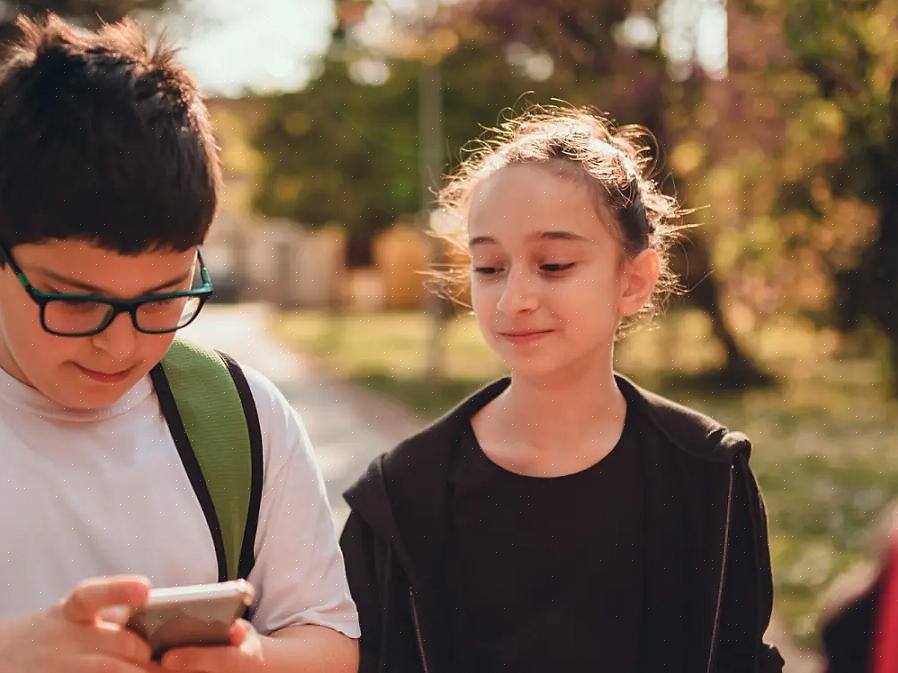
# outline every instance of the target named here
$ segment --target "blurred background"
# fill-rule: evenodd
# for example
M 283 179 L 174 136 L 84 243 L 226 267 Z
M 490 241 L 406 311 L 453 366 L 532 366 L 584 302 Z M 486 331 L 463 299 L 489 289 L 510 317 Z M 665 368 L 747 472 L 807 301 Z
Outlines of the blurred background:
M 898 0 L 259 0 L 69 0 L 16 2 L 0 0 L 0 54 L 15 14 L 52 10 L 86 27 L 130 14 L 182 47 L 181 56 L 208 95 L 227 173 L 224 201 L 206 250 L 220 302 L 236 302 L 211 308 L 217 334 L 251 315 L 280 349 L 307 364 L 296 377 L 326 378 L 407 411 L 407 425 L 364 421 L 403 429 L 434 417 L 503 369 L 481 342 L 468 311 L 433 299 L 422 288 L 422 270 L 443 252 L 423 234 L 439 179 L 461 159 L 464 142 L 530 103 L 592 104 L 622 124 L 643 124 L 656 135 L 658 180 L 694 212 L 686 220 L 694 225 L 674 254 L 687 293 L 675 300 L 663 319 L 619 344 L 619 370 L 750 435 L 756 445 L 753 461 L 768 502 L 776 586 L 776 627 L 801 650 L 814 650 L 818 620 L 836 579 L 868 558 L 871 523 L 898 492 L 898 18 Z M 321 405 L 345 403 L 337 394 Z

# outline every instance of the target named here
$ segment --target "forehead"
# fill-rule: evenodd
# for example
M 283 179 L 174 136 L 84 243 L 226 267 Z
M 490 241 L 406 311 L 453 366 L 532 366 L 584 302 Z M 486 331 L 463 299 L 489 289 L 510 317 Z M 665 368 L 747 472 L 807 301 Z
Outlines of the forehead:
M 545 167 L 525 164 L 505 167 L 482 181 L 473 191 L 468 214 L 468 231 L 470 238 L 486 236 L 500 240 L 527 239 L 544 232 L 565 231 L 590 240 L 597 240 L 609 235 L 608 228 L 599 216 L 594 196 L 586 186 L 571 179 L 562 177 Z
M 184 251 L 159 251 L 145 252 L 135 255 L 123 255 L 117 252 L 104 249 L 87 242 L 74 240 L 51 240 L 42 242 L 18 245 L 12 252 L 15 259 L 33 282 L 32 275 L 38 278 L 46 274 L 50 274 L 103 290 L 113 295 L 139 293 L 144 289 L 171 280 L 192 270 L 196 255 L 196 246 Z

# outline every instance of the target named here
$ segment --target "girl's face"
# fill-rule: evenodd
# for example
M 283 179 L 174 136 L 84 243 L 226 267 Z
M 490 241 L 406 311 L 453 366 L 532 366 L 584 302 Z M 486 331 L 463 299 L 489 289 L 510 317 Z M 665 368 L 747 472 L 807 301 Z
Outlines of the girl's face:
M 659 260 L 655 251 L 647 250 L 632 258 L 626 256 L 611 227 L 600 219 L 588 188 L 562 178 L 543 167 L 525 164 L 506 167 L 484 180 L 474 191 L 468 216 L 469 247 L 472 258 L 472 303 L 482 334 L 514 374 L 530 378 L 555 379 L 558 375 L 577 377 L 597 367 L 609 366 L 617 324 L 623 316 L 635 314 L 648 299 L 658 278 Z

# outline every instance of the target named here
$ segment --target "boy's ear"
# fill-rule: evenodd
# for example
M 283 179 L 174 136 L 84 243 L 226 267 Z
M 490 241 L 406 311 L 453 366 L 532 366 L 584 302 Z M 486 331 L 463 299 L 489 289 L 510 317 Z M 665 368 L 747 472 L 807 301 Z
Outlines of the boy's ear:
M 660 272 L 660 259 L 657 253 L 651 249 L 647 249 L 635 256 L 624 261 L 621 272 L 621 291 L 618 303 L 618 310 L 621 317 L 633 315 L 639 312 L 650 298 L 658 280 Z

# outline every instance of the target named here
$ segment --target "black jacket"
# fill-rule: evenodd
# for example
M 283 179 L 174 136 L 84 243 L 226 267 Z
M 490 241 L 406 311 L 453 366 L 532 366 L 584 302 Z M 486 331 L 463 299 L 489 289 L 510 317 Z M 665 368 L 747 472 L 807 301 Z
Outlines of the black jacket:
M 822 631 L 822 640 L 827 663 L 826 673 L 867 673 L 872 670 L 873 638 L 878 609 L 885 583 L 885 573 L 884 568 L 869 581 L 856 588 L 851 596 L 842 601 L 838 609 L 832 609 L 831 613 L 824 621 Z
M 732 433 L 713 420 L 639 388 L 622 377 L 617 381 L 629 405 L 636 405 L 653 426 L 641 444 L 646 518 L 645 549 L 644 671 L 682 673 L 781 671 L 783 662 L 777 651 L 761 642 L 772 610 L 772 587 L 764 507 L 748 463 L 750 445 L 744 434 Z M 474 413 L 508 387 L 506 378 L 482 389 L 439 421 L 379 458 L 345 495 L 352 511 L 341 538 L 351 591 L 358 606 L 361 624 L 361 673 L 449 673 L 452 660 L 449 611 L 443 550 L 448 534 L 449 500 L 448 472 L 462 431 Z

